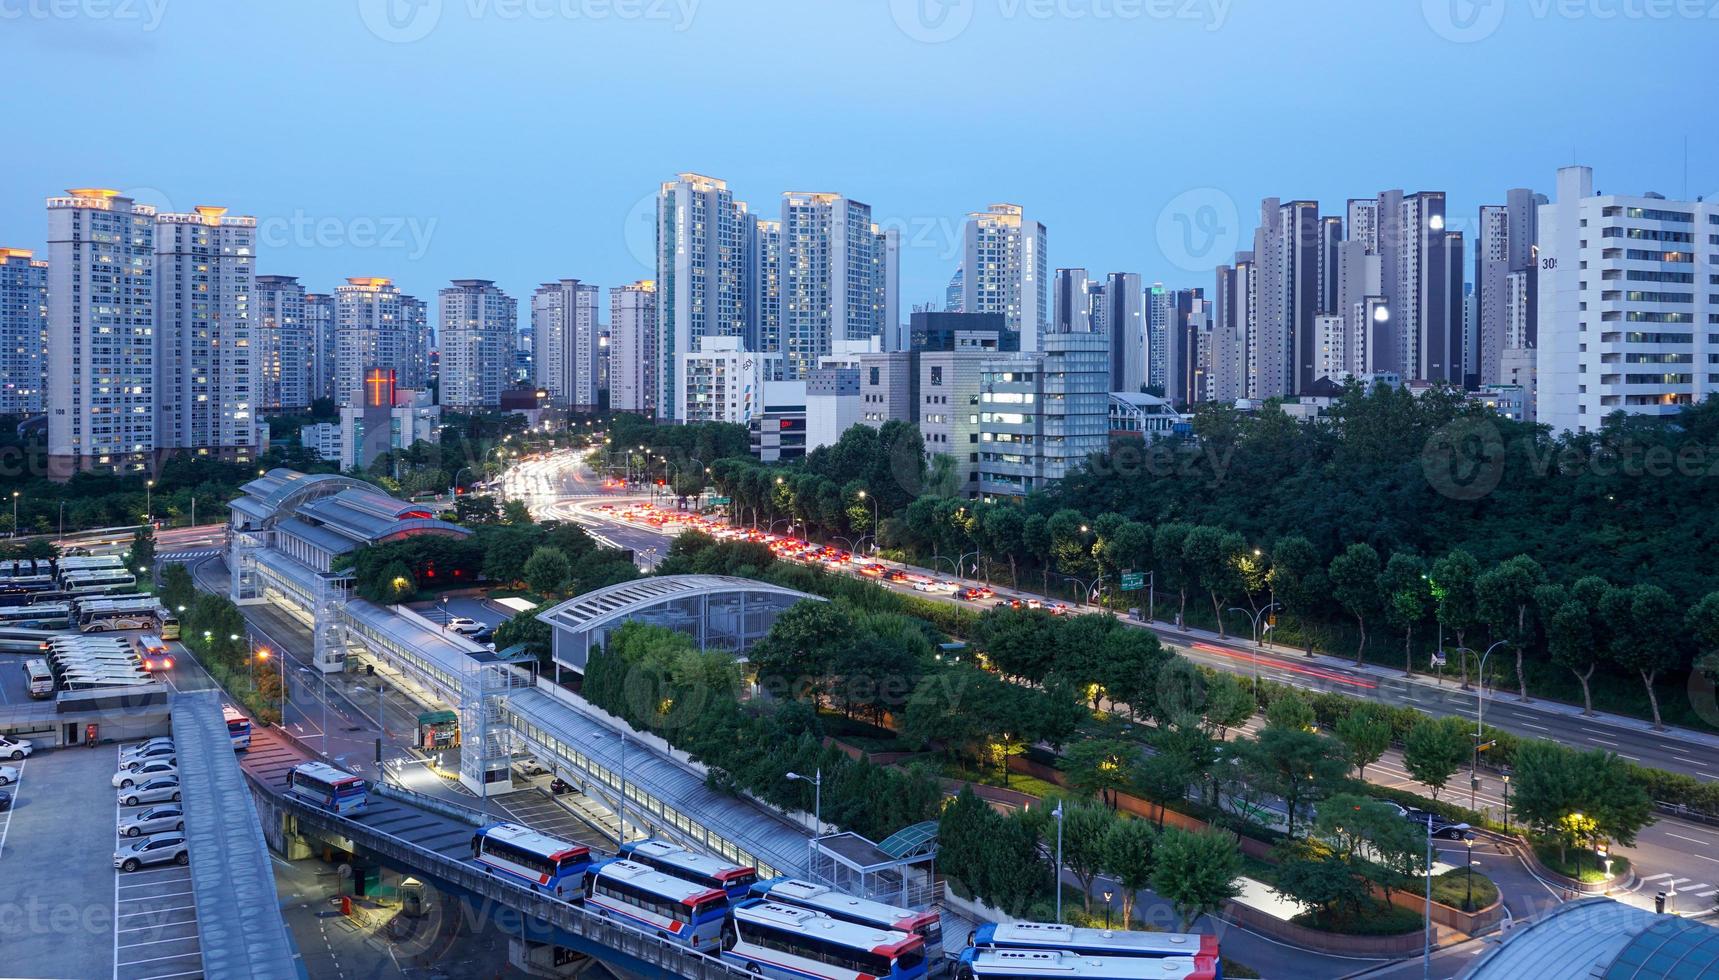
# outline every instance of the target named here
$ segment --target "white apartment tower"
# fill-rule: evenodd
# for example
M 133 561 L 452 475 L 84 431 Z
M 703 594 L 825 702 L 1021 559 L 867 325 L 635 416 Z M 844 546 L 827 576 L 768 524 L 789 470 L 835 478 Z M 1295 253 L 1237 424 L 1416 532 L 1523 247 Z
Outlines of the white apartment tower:
M 295 276 L 259 275 L 255 277 L 255 325 L 253 329 L 253 345 L 256 350 L 256 376 L 257 408 L 261 411 L 306 408 L 320 393 L 314 386 L 319 338 L 314 333 L 306 312 L 306 291 Z
M 47 367 L 48 319 L 48 263 L 28 250 L 0 247 L 0 415 L 28 416 L 45 410 L 44 389 Z
M 563 279 L 541 285 L 533 295 L 531 310 L 533 379 L 536 386 L 547 391 L 556 402 L 579 412 L 595 411 L 599 403 L 602 347 L 598 287 L 575 279 Z
M 251 217 L 227 215 L 224 207 L 199 207 L 189 214 L 163 213 L 156 216 L 156 449 L 185 450 L 247 461 L 256 454 L 255 365 L 251 318 L 257 220 Z
M 747 218 L 746 276 L 747 316 L 746 342 L 749 349 L 761 351 L 780 351 L 782 347 L 782 222 L 752 216 Z
M 654 417 L 657 410 L 656 390 L 657 292 L 654 281 L 642 280 L 629 285 L 610 289 L 610 410 L 617 412 L 628 412 Z
M 304 314 L 307 332 L 311 339 L 311 373 L 310 384 L 312 401 L 318 398 L 335 398 L 335 384 L 337 376 L 337 317 L 335 296 L 329 294 L 305 293 L 304 298 Z
M 835 342 L 859 341 L 883 336 L 886 324 L 892 333 L 899 327 L 884 311 L 895 258 L 886 245 L 882 231 L 872 224 L 870 206 L 835 194 L 789 192 L 782 196 L 780 228 L 780 349 L 786 379 L 801 379 L 819 364 L 820 359 L 831 354 Z
M 705 337 L 746 337 L 748 322 L 745 243 L 748 216 L 744 205 L 735 201 L 724 180 L 687 172 L 661 184 L 657 201 L 657 266 L 659 338 L 658 355 L 658 411 L 680 413 L 686 404 L 677 385 L 677 356 L 697 351 L 696 341 Z
M 123 472 L 145 470 L 154 449 L 156 400 L 155 383 L 155 211 L 110 189 L 73 189 L 66 196 L 48 198 L 49 440 L 50 472 L 61 478 L 80 470 Z
M 517 336 L 517 302 L 495 286 L 493 280 L 459 279 L 439 291 L 439 339 L 440 405 L 457 409 L 470 410 L 499 407 L 502 392 L 510 388 Z
M 335 290 L 336 364 L 335 397 L 338 404 L 350 406 L 362 405 L 366 371 L 377 368 L 394 372 L 394 383 L 401 388 L 421 388 L 427 379 L 427 324 L 425 303 L 404 293 L 387 277 L 352 277 Z
M 1040 335 L 1048 330 L 1050 321 L 1050 267 L 1048 261 L 1048 236 L 1044 225 L 1027 217 L 1023 208 L 1012 204 L 993 204 L 987 211 L 970 214 L 965 225 L 962 276 L 962 311 L 970 313 L 1003 313 L 1005 329 L 1019 335 L 1021 352 L 1041 350 Z
M 1537 419 L 1557 432 L 1594 432 L 1612 412 L 1669 417 L 1719 391 L 1719 299 L 1713 288 L 1719 281 L 1719 205 L 1709 202 L 1669 201 L 1659 195 L 1595 195 L 1592 168 L 1574 165 L 1558 171 L 1555 201 L 1539 208 L 1536 398 Z

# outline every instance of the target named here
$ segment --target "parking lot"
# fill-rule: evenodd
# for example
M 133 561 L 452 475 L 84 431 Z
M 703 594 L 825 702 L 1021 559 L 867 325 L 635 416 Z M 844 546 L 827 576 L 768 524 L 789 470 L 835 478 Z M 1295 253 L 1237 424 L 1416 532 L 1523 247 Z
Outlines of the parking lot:
M 163 863 L 147 864 L 131 872 L 114 869 L 114 980 L 161 980 L 201 976 L 202 963 L 195 904 L 188 866 L 169 860 Z M 142 813 L 171 802 L 165 799 L 128 806 L 118 801 L 116 793 L 114 841 L 123 846 L 150 839 L 146 836 L 120 838 L 118 827 Z M 113 752 L 113 769 L 117 771 L 123 747 L 101 750 Z M 156 837 L 177 836 L 171 829 L 158 830 Z

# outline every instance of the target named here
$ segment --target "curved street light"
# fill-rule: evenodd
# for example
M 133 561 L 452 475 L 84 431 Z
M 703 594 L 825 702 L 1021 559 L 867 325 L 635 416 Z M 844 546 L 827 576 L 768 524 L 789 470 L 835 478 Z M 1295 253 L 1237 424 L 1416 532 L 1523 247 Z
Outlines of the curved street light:
M 1493 643 L 1480 657 L 1478 668 L 1477 709 L 1477 722 L 1471 759 L 1471 809 L 1475 807 L 1478 785 L 1478 754 L 1484 734 L 1484 711 L 1487 682 L 1485 671 L 1485 665 L 1492 652 L 1510 641 L 1500 640 Z M 1464 647 L 1458 647 L 1458 653 L 1474 654 L 1474 650 Z
M 1239 607 L 1229 607 L 1228 612 L 1239 612 L 1251 620 L 1253 632 L 1253 651 L 1252 666 L 1254 695 L 1257 702 L 1259 676 L 1258 671 L 1258 663 L 1261 633 L 1260 626 L 1261 619 L 1274 608 L 1278 608 L 1281 604 L 1274 601 L 1257 611 L 1252 611 Z M 1266 629 L 1272 628 L 1267 624 Z

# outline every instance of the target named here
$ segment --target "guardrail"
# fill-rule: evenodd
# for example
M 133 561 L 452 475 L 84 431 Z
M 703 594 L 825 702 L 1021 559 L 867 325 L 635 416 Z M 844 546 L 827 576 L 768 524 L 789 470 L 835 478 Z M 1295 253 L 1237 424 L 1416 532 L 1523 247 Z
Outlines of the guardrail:
M 1681 819 L 1711 826 L 1719 826 L 1719 816 L 1692 809 L 1685 804 L 1676 804 L 1659 801 L 1655 801 L 1654 806 L 1658 812 Z
M 253 777 L 252 781 L 303 823 L 362 844 L 369 850 L 432 875 L 456 887 L 524 913 L 543 926 L 565 932 L 630 959 L 645 968 L 659 970 L 694 980 L 756 980 L 754 975 L 716 959 L 567 904 L 538 895 L 523 887 L 477 870 L 470 865 L 384 833 L 359 822 L 323 811 L 277 793 Z M 411 792 L 392 789 L 391 794 Z

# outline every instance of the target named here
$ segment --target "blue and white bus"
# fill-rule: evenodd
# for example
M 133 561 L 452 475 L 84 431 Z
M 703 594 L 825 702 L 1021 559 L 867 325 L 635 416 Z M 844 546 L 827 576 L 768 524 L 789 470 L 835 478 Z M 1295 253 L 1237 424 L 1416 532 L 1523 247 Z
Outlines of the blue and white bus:
M 367 783 L 361 778 L 321 762 L 310 762 L 299 765 L 289 772 L 287 778 L 287 793 L 335 814 L 345 814 L 362 810 L 367 802 Z
M 1063 950 L 1031 949 L 1006 949 L 971 947 L 964 951 L 955 971 L 955 980 L 1040 980 L 1044 978 L 1062 978 L 1066 980 L 1219 980 L 1212 968 L 1200 964 L 1192 957 L 1135 957 L 1090 955 Z
M 732 901 L 747 898 L 758 877 L 754 868 L 696 853 L 674 844 L 658 840 L 647 840 L 624 844 L 620 847 L 617 856 L 686 880 L 723 890 Z
M 250 719 L 235 707 L 231 705 L 223 705 L 223 715 L 234 751 L 248 749 L 251 743 L 252 731 L 252 724 Z
M 617 858 L 592 864 L 586 880 L 586 908 L 602 916 L 614 918 L 691 949 L 716 955 L 729 913 L 729 897 L 721 890 L 690 882 L 631 861 Z
M 1160 958 L 1171 957 L 1192 957 L 1201 965 L 1209 966 L 1217 976 L 1220 966 L 1218 938 L 1212 935 L 1080 928 L 1065 924 L 1034 922 L 1015 922 L 1004 924 L 983 924 L 974 933 L 968 945 L 984 948 L 1060 950 L 1106 957 Z
M 536 890 L 569 902 L 583 899 L 585 876 L 591 864 L 590 848 L 564 841 L 513 823 L 495 823 L 479 829 L 472 838 L 472 859 L 490 873 L 498 873 Z
M 935 973 L 944 956 L 940 914 L 936 909 L 920 912 L 854 896 L 801 879 L 781 878 L 759 882 L 752 887 L 752 894 L 776 903 L 805 908 L 845 922 L 917 935 L 923 940 L 925 956 Z
M 841 921 L 808 909 L 753 898 L 733 908 L 731 932 L 723 944 L 722 959 L 752 972 L 778 980 L 922 980 L 928 971 L 923 939 L 912 934 Z

